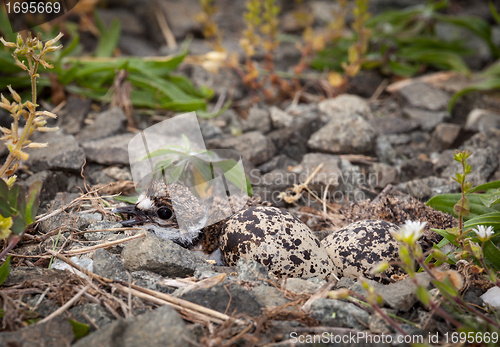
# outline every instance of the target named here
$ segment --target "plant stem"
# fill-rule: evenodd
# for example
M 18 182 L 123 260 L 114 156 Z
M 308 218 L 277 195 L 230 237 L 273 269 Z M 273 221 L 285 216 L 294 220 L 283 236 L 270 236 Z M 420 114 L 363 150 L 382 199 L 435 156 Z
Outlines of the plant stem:
M 13 234 L 12 235 L 9 242 L 7 246 L 0 254 L 0 260 L 4 258 L 8 252 L 14 248 L 21 238 L 22 236 L 22 232 L 21 235 L 17 235 Z
M 8 170 L 16 158 L 14 154 L 16 151 L 21 150 L 22 146 L 27 138 L 33 122 L 35 118 L 35 112 L 30 112 L 30 114 L 22 133 L 15 146 L 13 150 L 9 154 L 6 161 L 0 170 L 0 178 L 2 178 Z M 37 60 L 33 64 L 30 57 L 28 57 L 29 66 L 30 66 L 29 72 L 31 80 L 32 96 L 32 103 L 36 109 L 37 94 L 36 96 L 36 75 L 39 63 Z

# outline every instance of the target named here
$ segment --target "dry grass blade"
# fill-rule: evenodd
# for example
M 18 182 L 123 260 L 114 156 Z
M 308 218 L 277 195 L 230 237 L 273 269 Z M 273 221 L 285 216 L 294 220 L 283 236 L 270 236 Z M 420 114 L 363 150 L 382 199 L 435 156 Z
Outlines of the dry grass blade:
M 124 239 L 113 241 L 108 242 L 98 245 L 92 246 L 87 248 L 72 250 L 64 252 L 63 253 L 63 254 L 68 255 L 77 255 L 89 252 L 98 249 L 102 248 L 106 248 L 119 244 L 144 237 L 146 236 L 146 233 L 140 233 L 142 234 L 135 235 Z
M 309 312 L 312 304 L 315 300 L 326 297 L 330 289 L 334 284 L 334 282 L 328 282 L 319 288 L 317 292 L 312 295 L 301 308 L 303 312 Z M 338 281 L 338 279 L 335 280 Z
M 123 294 L 127 295 L 130 294 L 139 298 L 150 302 L 159 305 L 168 305 L 172 307 L 181 313 L 190 316 L 195 319 L 201 322 L 212 322 L 218 324 L 222 324 L 224 321 L 188 308 L 173 304 L 170 302 L 142 292 L 136 289 L 133 289 L 120 284 L 115 283 L 111 286 Z
M 40 324 L 46 322 L 55 317 L 59 315 L 68 309 L 91 287 L 92 286 L 88 285 L 83 288 L 71 299 L 58 309 L 47 316 L 43 319 L 37 322 L 37 324 Z
M 115 285 L 120 285 L 125 295 L 128 295 L 129 290 L 134 290 L 134 294 L 137 291 L 162 300 L 170 304 L 175 308 L 181 308 L 191 310 L 197 313 L 207 315 L 220 321 L 227 321 L 232 320 L 238 324 L 246 324 L 248 323 L 240 319 L 233 319 L 229 316 L 214 310 L 175 297 L 171 295 L 162 293 L 131 284 L 129 289 L 129 284 L 127 283 L 122 284 L 118 282 L 98 275 L 76 264 L 62 254 L 49 250 L 48 252 L 78 270 L 87 275 L 89 278 L 97 280 L 103 284 L 110 286 L 113 282 L 115 287 L 119 288 Z

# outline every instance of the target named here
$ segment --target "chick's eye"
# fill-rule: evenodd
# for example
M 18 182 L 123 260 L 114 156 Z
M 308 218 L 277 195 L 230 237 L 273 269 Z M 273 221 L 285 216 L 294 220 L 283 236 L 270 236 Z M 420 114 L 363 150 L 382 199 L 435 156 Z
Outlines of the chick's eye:
M 172 210 L 166 207 L 162 207 L 158 209 L 157 212 L 158 217 L 164 220 L 168 220 L 168 219 L 172 218 L 173 214 Z

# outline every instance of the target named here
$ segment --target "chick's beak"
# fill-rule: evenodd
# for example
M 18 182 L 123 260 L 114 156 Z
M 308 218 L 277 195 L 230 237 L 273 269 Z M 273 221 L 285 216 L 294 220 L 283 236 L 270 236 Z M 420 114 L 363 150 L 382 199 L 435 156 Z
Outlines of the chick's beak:
M 124 220 L 120 222 L 124 227 L 130 227 L 136 225 L 143 224 L 146 219 L 145 217 L 146 217 L 144 213 L 136 208 L 134 204 L 129 206 L 118 207 L 113 209 L 112 210 L 113 213 L 130 214 L 134 215 L 133 219 Z

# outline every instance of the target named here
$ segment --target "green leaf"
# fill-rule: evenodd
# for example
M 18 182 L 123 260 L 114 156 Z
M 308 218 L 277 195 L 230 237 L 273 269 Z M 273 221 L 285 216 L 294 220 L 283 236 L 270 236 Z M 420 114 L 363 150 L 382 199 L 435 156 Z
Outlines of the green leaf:
M 182 90 L 188 94 L 201 98 L 207 99 L 211 99 L 213 96 L 213 91 L 208 88 L 203 88 L 197 89 L 193 84 L 186 76 L 169 75 L 165 78 L 170 81 L 176 85 Z
M 209 119 L 217 117 L 226 111 L 230 106 L 232 102 L 232 100 L 228 100 L 226 103 L 219 111 L 215 112 L 207 112 L 203 110 L 197 110 L 196 113 L 198 117 L 205 119 Z
M 12 232 L 16 235 L 21 235 L 24 231 L 27 225 L 24 219 L 21 215 L 16 215 L 12 217 L 13 224 L 11 228 Z
M 496 189 L 500 188 L 500 180 L 496 181 L 491 182 L 476 186 L 471 192 L 471 193 L 480 191 L 485 190 Z
M 138 200 L 138 197 L 136 196 L 128 197 L 130 196 L 115 196 L 114 198 L 115 200 L 124 202 L 134 205 L 132 204 L 136 204 Z
M 459 246 L 459 244 L 456 240 L 457 236 L 450 233 L 445 230 L 439 229 L 430 229 L 436 232 L 449 242 L 456 246 Z M 444 242 L 443 245 L 445 244 Z
M 449 23 L 466 29 L 470 31 L 485 41 L 489 45 L 490 49 L 494 56 L 498 58 L 500 55 L 500 50 L 496 46 L 492 39 L 492 32 L 490 24 L 485 20 L 479 17 L 473 16 L 456 16 L 446 15 L 435 13 L 434 16 L 437 20 Z
M 8 256 L 4 263 L 0 266 L 0 286 L 4 283 L 8 276 L 10 272 L 10 266 L 11 256 Z
M 21 187 L 17 184 L 15 184 L 9 188 L 8 199 L 8 203 L 11 208 L 16 210 L 17 212 L 18 208 L 18 198 Z
M 492 15 L 496 21 L 499 26 L 500 24 L 500 16 L 497 11 L 492 1 L 489 1 L 489 5 L 490 9 Z
M 500 212 L 493 212 L 491 213 L 483 214 L 468 220 L 464 223 L 464 227 L 465 229 L 477 227 L 479 225 L 492 226 L 494 230 L 500 230 Z
M 427 205 L 441 211 L 446 213 L 453 214 L 453 208 L 456 203 L 462 198 L 460 192 L 455 194 L 444 194 L 438 195 L 430 199 L 427 203 Z M 466 197 L 468 197 L 470 205 L 470 215 L 464 218 L 464 220 L 468 220 L 483 214 L 495 212 L 500 211 L 500 205 L 495 205 L 491 207 L 486 207 L 482 202 L 479 194 L 470 194 Z
M 0 215 L 1 215 L 5 218 L 7 218 L 11 216 L 15 211 L 11 206 L 8 199 L 9 195 L 9 188 L 5 181 L 4 180 L 0 178 Z
M 458 296 L 458 294 L 452 283 L 450 281 L 448 277 L 446 277 L 442 282 L 435 280 L 431 282 L 438 288 L 442 295 L 449 299 L 450 300 L 454 301 L 454 298 Z
M 416 290 L 416 294 L 419 301 L 423 303 L 424 305 L 428 306 L 431 299 L 429 292 L 427 289 L 420 285 L 419 285 Z
M 483 252 L 485 257 L 498 272 L 500 269 L 500 251 L 497 246 L 493 243 L 491 239 L 487 241 L 486 241 L 483 248 Z
M 27 225 L 31 224 L 35 222 L 36 214 L 38 210 L 39 204 L 39 195 L 41 191 L 42 185 L 42 181 L 38 180 L 31 184 L 29 190 L 28 194 L 26 198 L 25 220 Z
M 117 47 L 120 36 L 121 27 L 120 22 L 116 17 L 111 24 L 110 28 L 107 30 L 100 28 L 100 33 L 101 33 L 95 55 L 97 57 L 111 57 L 115 48 Z
M 460 55 L 454 52 L 441 50 L 437 48 L 425 49 L 417 49 L 413 47 L 400 50 L 397 55 L 400 59 L 404 59 L 415 62 L 429 64 L 439 68 L 451 69 L 469 76 L 470 71 L 466 64 Z
M 88 334 L 90 329 L 89 325 L 81 323 L 75 320 L 71 319 L 69 319 L 70 324 L 71 323 L 75 337 L 75 340 L 78 340 L 84 337 Z
M 419 71 L 420 67 L 420 65 L 419 64 L 415 65 L 411 65 L 403 62 L 394 61 L 390 61 L 389 63 L 389 67 L 391 70 L 393 74 L 400 76 L 411 76 L 415 74 Z
M 459 98 L 468 93 L 476 91 L 485 91 L 495 89 L 500 89 L 500 78 L 491 78 L 477 83 L 463 89 L 459 91 L 452 95 L 449 102 L 448 107 L 448 111 L 451 113 L 456 102 Z
M 0 31 L 2 32 L 2 36 L 6 39 L 6 41 L 12 42 L 16 42 L 16 38 L 17 36 L 15 32 L 13 30 L 10 24 L 10 21 L 5 11 L 3 6 L 0 6 Z
M 497 192 L 482 194 L 480 194 L 480 198 L 482 203 L 487 207 L 492 207 L 490 206 L 496 205 L 500 203 L 500 191 L 495 191 Z

